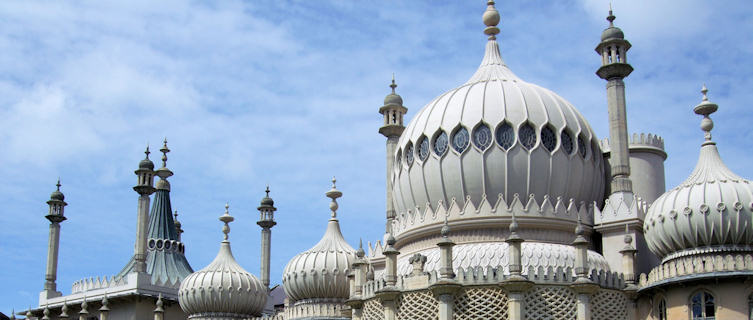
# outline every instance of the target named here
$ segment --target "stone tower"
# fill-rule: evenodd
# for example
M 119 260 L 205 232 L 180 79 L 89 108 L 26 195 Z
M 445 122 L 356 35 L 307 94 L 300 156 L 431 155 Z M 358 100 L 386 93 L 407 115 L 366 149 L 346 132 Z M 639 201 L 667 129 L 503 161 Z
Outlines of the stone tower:
M 384 104 L 379 110 L 384 119 L 383 125 L 378 132 L 387 138 L 386 147 L 386 210 L 387 224 L 385 233 L 389 233 L 390 226 L 396 214 L 392 193 L 392 175 L 391 173 L 394 168 L 394 160 L 395 152 L 398 140 L 405 128 L 403 122 L 403 118 L 407 111 L 407 108 L 403 106 L 403 101 L 400 95 L 395 93 L 396 83 L 395 84 L 394 74 L 390 85 L 392 92 L 385 97 Z

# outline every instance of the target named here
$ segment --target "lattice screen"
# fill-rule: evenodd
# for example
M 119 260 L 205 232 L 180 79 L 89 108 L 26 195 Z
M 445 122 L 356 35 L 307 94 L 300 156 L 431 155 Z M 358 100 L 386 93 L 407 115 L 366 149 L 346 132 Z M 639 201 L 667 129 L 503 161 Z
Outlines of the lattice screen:
M 475 320 L 479 319 L 500 320 L 508 320 L 508 310 L 507 306 L 508 298 L 504 291 L 498 288 L 468 288 L 454 297 L 455 311 L 454 320 Z
M 534 287 L 526 294 L 525 299 L 526 319 L 533 320 L 572 320 L 576 319 L 576 296 L 572 290 L 563 286 L 551 286 L 549 287 Z
M 365 302 L 363 306 L 362 317 L 363 320 L 384 320 L 384 313 L 383 308 L 381 302 L 377 299 L 372 299 Z
M 397 320 L 407 320 L 424 319 L 429 320 L 434 319 L 438 319 L 438 303 L 430 291 L 416 291 L 412 292 L 405 292 L 397 299 Z
M 592 320 L 620 320 L 627 319 L 627 299 L 624 294 L 618 291 L 610 290 L 601 290 L 593 295 L 591 299 Z

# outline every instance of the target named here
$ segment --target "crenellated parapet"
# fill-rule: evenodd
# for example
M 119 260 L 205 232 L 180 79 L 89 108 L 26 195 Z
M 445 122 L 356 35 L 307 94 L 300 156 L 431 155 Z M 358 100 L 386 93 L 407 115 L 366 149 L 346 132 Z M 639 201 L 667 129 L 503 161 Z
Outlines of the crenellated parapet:
M 93 277 L 79 280 L 74 282 L 72 285 L 71 293 L 73 294 L 85 292 L 91 290 L 107 288 L 110 288 L 127 285 L 127 279 L 123 278 L 109 277 L 105 276 L 104 278 L 98 277 L 95 278 Z
M 677 258 L 662 264 L 654 268 L 647 274 L 641 274 L 639 282 L 641 290 L 645 290 L 654 287 L 695 278 L 714 277 L 718 278 L 727 275 L 753 275 L 753 255 L 749 254 L 709 253 Z
M 453 197 L 448 205 L 440 201 L 434 206 L 428 203 L 423 211 L 417 209 L 398 214 L 392 226 L 392 230 L 399 243 L 401 238 L 416 232 L 429 233 L 434 229 L 439 230 L 445 218 L 449 220 L 451 225 L 460 225 L 464 228 L 488 227 L 497 223 L 501 226 L 508 225 L 513 213 L 522 221 L 526 221 L 531 225 L 536 225 L 538 219 L 540 223 L 536 228 L 543 229 L 559 227 L 565 230 L 572 230 L 580 216 L 584 224 L 593 225 L 594 204 L 588 204 L 584 202 L 576 203 L 574 199 L 566 200 L 561 197 L 553 199 L 547 196 L 537 200 L 534 195 L 522 199 L 517 193 L 509 201 L 501 194 L 495 199 L 488 199 L 484 196 L 478 205 L 474 205 L 469 196 L 460 203 Z
M 666 158 L 664 139 L 658 135 L 650 133 L 634 133 L 629 138 L 628 144 L 630 151 L 644 149 L 647 151 L 652 150 L 661 154 Z M 611 152 L 609 138 L 600 139 L 600 146 L 603 153 L 608 154 Z
M 645 218 L 649 205 L 647 202 L 637 195 L 633 195 L 632 197 L 626 199 L 624 198 L 614 198 L 618 201 L 614 201 L 611 199 L 606 199 L 602 209 L 596 208 L 593 217 L 594 225 L 603 225 L 613 223 L 620 223 L 626 220 L 636 218 L 636 217 L 642 220 Z

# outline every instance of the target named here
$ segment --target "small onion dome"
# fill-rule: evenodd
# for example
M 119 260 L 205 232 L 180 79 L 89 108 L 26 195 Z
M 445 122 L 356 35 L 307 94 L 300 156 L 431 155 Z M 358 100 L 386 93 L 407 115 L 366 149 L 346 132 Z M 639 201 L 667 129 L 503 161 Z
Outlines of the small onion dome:
M 610 26 L 604 30 L 601 36 L 601 41 L 609 40 L 614 39 L 624 39 L 624 35 L 623 31 L 619 28 L 613 25 L 613 21 L 615 20 L 615 16 L 613 14 L 611 9 L 610 9 L 608 18 L 606 19 L 610 22 Z
M 227 235 L 229 231 L 228 223 L 234 219 L 228 213 L 226 204 L 226 213 L 219 219 L 225 223 L 223 230 L 225 238 L 215 259 L 205 268 L 191 274 L 182 281 L 179 291 L 179 303 L 184 312 L 188 314 L 190 318 L 201 318 L 210 316 L 214 319 L 242 319 L 260 315 L 267 300 L 267 288 L 253 275 L 249 273 L 240 266 L 233 257 Z
M 343 237 L 339 225 L 338 220 L 333 218 L 329 220 L 325 234 L 319 242 L 312 248 L 295 256 L 285 267 L 283 275 L 283 283 L 286 294 L 293 301 L 317 298 L 336 298 L 347 299 L 349 295 L 349 285 L 347 279 L 349 268 L 355 260 L 356 250 L 349 245 Z
M 263 198 L 262 199 L 260 203 L 260 207 L 270 207 L 274 206 L 274 200 L 268 196 L 270 191 L 269 186 L 267 186 L 265 192 L 266 192 L 266 196 Z
M 145 152 L 146 156 L 145 159 L 141 160 L 139 163 L 139 169 L 143 169 L 152 170 L 154 169 L 154 164 L 149 158 L 150 151 L 148 145 Z
M 392 92 L 385 97 L 384 101 L 384 105 L 386 106 L 393 105 L 402 106 L 403 104 L 403 100 L 401 96 L 397 94 L 396 95 L 395 89 L 397 86 L 395 82 L 394 76 L 393 74 L 392 82 L 390 85 Z
M 50 199 L 53 200 L 65 201 L 64 200 L 64 195 L 60 190 L 61 185 L 60 183 L 60 179 L 58 179 L 58 181 L 56 185 L 57 189 L 51 193 Z
M 356 258 L 356 250 L 347 243 L 342 235 L 336 213 L 338 206 L 336 200 L 343 194 L 335 188 L 335 178 L 331 189 L 325 194 L 332 199 L 330 206 L 332 214 L 323 237 L 314 247 L 297 255 L 289 261 L 283 272 L 283 284 L 287 297 L 293 302 L 308 299 L 326 298 L 333 299 L 345 299 L 349 298 L 350 289 L 347 277 L 350 267 Z
M 693 110 L 704 117 L 700 126 L 706 134 L 706 140 L 702 145 L 698 162 L 694 170 L 684 182 L 657 198 L 649 209 L 644 222 L 644 232 L 649 249 L 665 261 L 675 258 L 703 252 L 734 251 L 753 251 L 753 232 L 749 231 L 753 223 L 753 183 L 732 172 L 723 162 L 719 154 L 716 143 L 712 141 L 710 132 L 714 125 L 708 115 L 716 111 L 717 106 L 707 100 L 704 86 L 704 101 Z

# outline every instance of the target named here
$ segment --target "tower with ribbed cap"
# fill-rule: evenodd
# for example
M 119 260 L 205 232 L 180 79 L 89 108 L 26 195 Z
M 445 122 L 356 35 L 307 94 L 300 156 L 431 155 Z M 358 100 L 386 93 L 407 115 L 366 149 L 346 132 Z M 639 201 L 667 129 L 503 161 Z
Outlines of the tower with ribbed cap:
M 397 94 L 395 90 L 397 86 L 393 73 L 392 81 L 390 85 L 391 91 L 384 99 L 384 105 L 379 109 L 379 113 L 383 115 L 383 123 L 378 132 L 387 138 L 386 145 L 386 214 L 387 220 L 386 229 L 386 233 L 390 232 L 389 228 L 396 214 L 394 202 L 391 191 L 393 182 L 391 173 L 394 167 L 395 160 L 399 162 L 399 159 L 394 159 L 394 156 L 398 140 L 405 128 L 403 124 L 403 118 L 407 111 L 407 108 L 403 106 L 403 100 L 401 96 Z
M 271 228 L 277 224 L 274 218 L 274 212 L 277 210 L 274 206 L 274 200 L 269 197 L 270 190 L 268 185 L 265 190 L 266 196 L 262 199 L 258 208 L 259 214 L 259 219 L 257 223 L 261 228 L 261 255 L 260 274 L 261 280 L 265 287 L 269 288 L 270 280 L 270 265 L 271 243 Z
M 184 254 L 185 246 L 180 240 L 177 228 L 174 221 L 170 198 L 170 182 L 166 179 L 174 174 L 167 166 L 167 155 L 170 151 L 166 138 L 160 151 L 162 155 L 162 166 L 156 170 L 152 171 L 153 165 L 149 165 L 151 161 L 147 162 L 148 158 L 142 161 L 138 173 L 141 184 L 133 188 L 145 194 L 150 190 L 151 178 L 156 174 L 160 179 L 154 188 L 154 201 L 149 214 L 143 216 L 148 218 L 145 230 L 145 272 L 150 275 L 150 283 L 172 286 L 176 286 L 193 271 Z M 136 256 L 115 276 L 120 279 L 133 271 L 138 272 Z M 140 212 L 143 204 L 148 208 L 148 196 L 140 196 L 139 204 Z
M 67 219 L 64 215 L 64 209 L 67 204 L 64 200 L 64 195 L 60 190 L 61 185 L 59 178 L 56 185 L 56 190 L 50 195 L 50 199 L 47 202 L 49 209 L 48 213 L 45 217 L 50 223 L 49 227 L 48 250 L 44 288 L 40 295 L 40 300 L 62 296 L 61 292 L 57 291 L 57 287 L 56 283 L 57 275 L 58 258 L 60 239 L 60 223 Z

